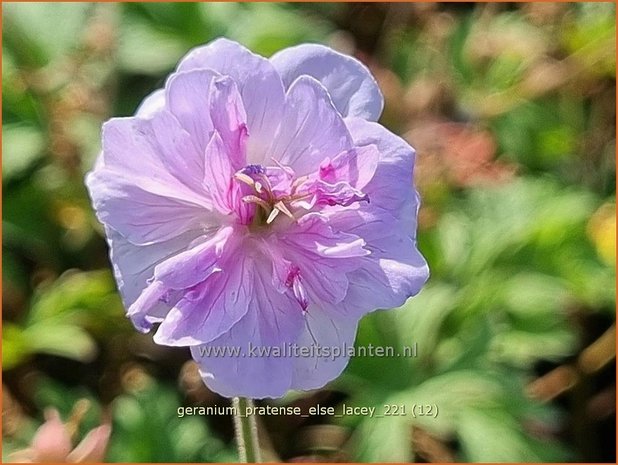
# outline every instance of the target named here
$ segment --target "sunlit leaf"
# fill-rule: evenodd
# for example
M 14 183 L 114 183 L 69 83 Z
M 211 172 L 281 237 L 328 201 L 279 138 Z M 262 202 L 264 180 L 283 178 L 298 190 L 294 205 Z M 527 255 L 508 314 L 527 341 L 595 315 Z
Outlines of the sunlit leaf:
M 44 137 L 40 130 L 32 126 L 18 125 L 4 125 L 2 131 L 2 176 L 5 181 L 22 173 L 41 157 L 44 147 Z
M 97 354 L 97 350 L 95 342 L 89 334 L 81 328 L 70 324 L 43 324 L 30 326 L 23 331 L 24 337 L 27 338 L 29 348 L 32 352 L 36 352 L 59 356 L 84 362 L 92 361 Z
M 2 370 L 8 370 L 18 365 L 32 352 L 23 330 L 19 326 L 4 321 L 2 332 Z

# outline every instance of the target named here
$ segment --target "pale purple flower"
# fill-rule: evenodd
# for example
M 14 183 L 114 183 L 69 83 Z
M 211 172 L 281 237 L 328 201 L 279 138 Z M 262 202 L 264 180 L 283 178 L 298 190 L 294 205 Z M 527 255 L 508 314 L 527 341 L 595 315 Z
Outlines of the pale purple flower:
M 312 390 L 337 377 L 349 361 L 347 350 L 338 357 L 251 355 L 248 347 L 319 347 L 352 347 L 359 318 L 375 309 L 397 307 L 419 291 L 429 275 L 426 263 L 416 248 L 416 222 L 419 200 L 413 185 L 414 149 L 376 122 L 384 103 L 377 84 L 364 64 L 321 45 L 302 45 L 286 49 L 266 59 L 229 40 L 220 39 L 190 51 L 161 89 L 147 97 L 133 118 L 113 118 L 104 125 L 102 156 L 86 180 L 99 219 L 105 226 L 118 285 L 133 324 L 144 333 L 159 323 L 154 339 L 159 344 L 190 347 L 207 386 L 225 396 L 280 397 L 290 389 Z M 212 348 L 232 348 L 215 356 Z M 233 348 L 240 348 L 242 356 L 234 355 Z

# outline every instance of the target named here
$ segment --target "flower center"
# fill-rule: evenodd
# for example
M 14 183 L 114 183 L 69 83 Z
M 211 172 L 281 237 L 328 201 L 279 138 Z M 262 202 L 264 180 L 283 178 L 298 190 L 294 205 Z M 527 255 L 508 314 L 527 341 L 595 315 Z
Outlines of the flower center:
M 293 210 L 298 206 L 297 202 L 311 198 L 312 193 L 298 189 L 307 178 L 296 178 L 294 171 L 290 168 L 279 165 L 275 167 L 265 167 L 261 165 L 249 165 L 235 173 L 234 178 L 243 185 L 242 194 L 242 203 L 255 205 L 255 212 L 251 226 L 258 227 L 269 225 L 281 214 L 295 220 Z
M 298 177 L 292 168 L 273 160 L 275 165 L 267 167 L 255 164 L 248 165 L 236 172 L 233 177 L 237 184 L 235 194 L 247 208 L 240 207 L 237 211 L 240 221 L 254 231 L 270 226 L 278 217 L 287 218 L 296 221 L 295 215 L 302 216 L 302 214 L 313 210 L 337 206 L 348 207 L 355 203 L 370 201 L 368 195 L 353 187 L 346 181 L 336 181 L 336 169 L 330 164 L 321 166 L 315 174 Z M 283 284 L 299 304 L 304 314 L 308 311 L 308 297 L 299 267 L 270 250 L 269 255 L 280 257 L 274 261 L 287 267 Z
M 235 173 L 234 178 L 240 185 L 242 203 L 255 206 L 251 227 L 262 227 L 267 226 L 274 222 L 278 216 L 283 216 L 295 220 L 295 213 L 300 209 L 307 211 L 311 210 L 315 207 L 332 206 L 337 205 L 347 207 L 358 202 L 369 202 L 368 195 L 353 187 L 347 181 L 328 182 L 332 177 L 329 171 L 320 167 L 320 171 L 314 175 L 297 177 L 293 169 L 274 160 L 276 166 L 248 165 Z

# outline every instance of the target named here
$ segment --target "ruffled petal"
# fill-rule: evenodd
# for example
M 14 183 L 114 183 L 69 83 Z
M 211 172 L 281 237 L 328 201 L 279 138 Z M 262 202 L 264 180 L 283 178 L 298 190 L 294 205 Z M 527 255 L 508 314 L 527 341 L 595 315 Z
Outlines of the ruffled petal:
M 154 280 L 162 282 L 167 288 L 179 290 L 188 289 L 204 281 L 215 271 L 219 271 L 218 262 L 234 232 L 233 226 L 225 226 L 211 236 L 204 236 L 193 242 L 197 244 L 187 250 L 165 260 L 156 266 L 154 272 Z
M 427 263 L 416 247 L 416 243 L 410 238 L 398 236 L 388 236 L 380 240 L 375 240 L 368 246 L 375 251 L 365 259 L 364 266 L 348 274 L 350 283 L 345 301 L 342 304 L 342 309 L 349 314 L 361 315 L 380 308 L 385 309 L 395 308 L 404 304 L 407 299 L 419 293 L 429 276 L 429 271 Z
M 167 317 L 170 309 L 174 307 L 186 292 L 192 291 L 195 286 L 205 281 L 211 274 L 221 271 L 218 266 L 218 262 L 224 250 L 233 231 L 232 227 L 224 227 L 211 236 L 202 236 L 193 241 L 195 245 L 161 261 L 155 266 L 151 277 L 147 279 L 147 284 L 139 295 L 128 308 L 127 314 L 138 328 L 150 329 L 153 313 L 163 304 L 167 305 L 168 311 L 162 315 L 156 313 L 156 317 L 162 316 L 161 320 Z
M 206 385 L 212 390 L 226 397 L 242 396 L 254 398 L 275 398 L 283 396 L 291 386 L 294 359 L 284 352 L 288 344 L 294 343 L 303 329 L 304 317 L 295 300 L 286 293 L 281 294 L 274 289 L 270 281 L 268 268 L 262 264 L 254 262 L 248 266 L 254 270 L 253 300 L 246 315 L 228 331 L 210 343 L 190 348 L 192 356 L 200 366 L 200 372 Z
M 131 243 L 110 227 L 106 227 L 106 234 L 110 250 L 110 257 L 118 287 L 124 306 L 128 309 L 140 295 L 154 276 L 154 269 L 157 264 L 185 250 L 192 241 L 204 232 L 200 230 L 188 231 L 170 240 L 146 246 L 137 246 Z M 167 304 L 161 301 L 143 314 L 129 316 L 137 329 L 141 332 L 147 332 L 151 328 L 153 323 L 161 322 L 175 303 L 172 298 Z
M 279 239 L 280 247 L 289 262 L 298 267 L 300 275 L 306 285 L 309 297 L 307 311 L 311 312 L 312 304 L 333 303 L 342 302 L 346 295 L 348 284 L 346 272 L 357 268 L 360 264 L 359 259 L 370 253 L 364 247 L 366 241 L 355 235 L 334 231 L 328 224 L 326 219 L 317 213 L 310 213 L 301 218 L 296 224 L 289 226 Z
M 282 78 L 285 86 L 289 87 L 299 76 L 308 75 L 320 81 L 326 88 L 335 106 L 342 116 L 354 116 L 375 122 L 382 112 L 384 104 L 383 97 L 375 80 L 365 65 L 352 57 L 344 55 L 324 46 L 316 44 L 305 44 L 285 49 L 273 55 L 270 59 Z
M 406 142 L 379 124 L 370 122 L 357 118 L 346 119 L 346 123 L 356 146 L 363 147 L 374 145 L 379 153 L 379 160 L 372 178 L 363 188 L 363 192 L 367 193 L 371 200 L 371 208 L 378 208 L 387 210 L 407 228 L 415 235 L 416 225 L 416 217 L 419 205 L 418 195 L 414 188 L 413 176 L 414 172 L 415 150 Z
M 188 290 L 163 321 L 154 337 L 155 343 L 176 346 L 191 346 L 211 342 L 226 332 L 247 313 L 252 303 L 253 296 L 254 274 L 250 260 L 246 259 L 241 251 L 233 251 L 226 252 L 227 258 L 220 260 L 215 257 L 200 256 L 192 260 L 195 265 L 203 267 L 202 263 L 211 262 L 210 274 L 204 282 Z M 194 281 L 199 280 L 183 270 L 184 278 Z M 190 271 L 191 266 L 185 271 Z
M 351 138 L 344 122 L 332 103 L 325 88 L 314 78 L 306 76 L 301 76 L 289 87 L 286 97 L 284 113 L 279 129 L 269 152 L 271 156 L 283 165 L 292 167 L 298 176 L 306 175 L 314 172 L 323 160 L 327 157 L 333 158 L 343 151 L 352 149 Z
M 234 186 L 233 177 L 235 170 L 228 155 L 226 146 L 218 132 L 214 132 L 206 148 L 205 152 L 206 166 L 204 178 L 204 183 L 210 194 L 213 204 L 218 211 L 225 215 L 231 214 L 234 210 L 234 205 L 232 201 L 232 197 Z
M 370 181 L 374 174 L 380 157 L 379 151 L 375 145 L 368 145 L 353 148 L 340 153 L 332 159 L 328 158 L 324 159 L 319 166 L 318 177 L 322 180 L 331 183 L 335 183 L 341 181 L 345 181 L 358 189 L 363 189 L 366 184 Z
M 347 181 L 340 181 L 333 184 L 325 182 L 321 180 L 317 180 L 308 187 L 308 191 L 315 195 L 315 201 L 317 205 L 324 205 L 333 206 L 338 205 L 346 207 L 358 202 L 369 202 L 369 196 L 361 191 L 352 187 Z
M 223 75 L 229 76 L 237 83 L 247 115 L 247 123 L 249 135 L 247 146 L 248 159 L 250 163 L 261 163 L 268 154 L 266 152 L 273 138 L 282 115 L 285 92 L 281 79 L 272 64 L 266 59 L 253 53 L 238 43 L 225 39 L 218 39 L 208 44 L 193 49 L 183 58 L 178 67 L 178 71 L 185 71 L 197 69 L 211 69 Z
M 363 259 L 363 265 L 348 274 L 349 285 L 347 295 L 340 308 L 348 314 L 362 315 L 378 308 L 392 308 L 400 306 L 410 297 L 418 293 L 428 278 L 429 272 L 426 261 L 418 251 L 416 243 L 416 221 L 419 205 L 419 198 L 413 184 L 414 150 L 407 143 L 378 124 L 356 118 L 346 120 L 355 144 L 359 146 L 375 145 L 378 149 L 380 158 L 373 177 L 362 190 L 369 195 L 371 202 L 355 210 L 325 212 L 333 229 L 362 237 L 366 242 L 365 248 L 372 253 Z
M 364 249 L 365 241 L 359 236 L 333 230 L 329 225 L 327 218 L 317 213 L 309 213 L 301 218 L 294 224 L 289 226 L 280 240 L 294 250 L 299 251 L 316 259 L 325 259 L 338 260 L 338 264 L 343 265 L 347 260 L 365 256 L 369 253 Z
M 400 220 L 391 215 L 388 211 L 370 205 L 355 211 L 347 211 L 331 217 L 330 222 L 333 227 L 340 228 L 351 234 L 357 234 L 366 241 L 365 248 L 371 253 L 362 259 L 358 268 L 347 273 L 348 284 L 346 296 L 337 308 L 345 314 L 359 316 L 377 309 L 386 309 L 399 307 L 410 297 L 418 294 L 429 276 L 428 264 L 418 250 L 414 236 L 416 231 L 400 224 Z

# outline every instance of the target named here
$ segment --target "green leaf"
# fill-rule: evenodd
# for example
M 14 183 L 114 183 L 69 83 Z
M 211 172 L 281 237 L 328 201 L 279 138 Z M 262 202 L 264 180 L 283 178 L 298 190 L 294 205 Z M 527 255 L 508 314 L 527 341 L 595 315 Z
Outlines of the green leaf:
M 364 419 L 350 440 L 356 455 L 355 460 L 362 463 L 383 462 L 410 462 L 413 457 L 411 435 L 412 431 L 409 419 L 404 416 L 386 416 L 379 418 L 370 418 Z
M 616 36 L 615 5 L 611 3 L 591 3 L 577 6 L 575 19 L 562 28 L 564 42 L 568 51 L 572 52 L 574 58 L 581 62 L 588 73 L 615 77 L 615 71 L 616 63 L 615 58 L 616 52 L 615 48 Z
M 145 387 L 140 390 L 117 397 L 112 404 L 114 440 L 110 446 L 108 461 L 153 462 L 217 462 L 220 458 L 227 457 L 234 461 L 238 460 L 234 453 L 226 448 L 220 440 L 213 436 L 203 418 L 190 416 L 179 418 L 176 413 L 181 405 L 176 391 L 164 385 L 157 385 L 154 380 L 150 380 Z
M 465 461 L 472 462 L 540 462 L 544 461 L 534 453 L 530 446 L 531 440 L 522 434 L 520 425 L 509 415 L 499 409 L 482 409 L 466 408 L 461 411 L 458 420 L 457 434 L 464 452 Z
M 563 447 L 553 441 L 541 441 L 523 433 L 520 423 L 503 410 L 483 408 L 479 409 L 469 409 L 462 413 L 458 426 L 458 437 L 463 448 L 464 461 L 473 463 L 484 462 L 536 462 L 540 463 L 555 462 L 564 462 L 572 460 Z
M 45 324 L 50 325 L 60 323 L 64 324 L 71 323 L 83 327 L 88 327 L 97 332 L 111 331 L 123 321 L 124 311 L 113 279 L 109 271 L 78 272 L 69 272 L 62 276 L 50 286 L 39 291 L 28 315 L 28 323 L 32 325 Z
M 85 3 L 56 3 L 35 2 L 31 3 L 7 3 L 3 8 L 3 36 L 20 61 L 29 66 L 41 66 L 64 54 L 78 43 L 79 35 L 83 28 L 92 5 Z
M 429 362 L 433 357 L 435 349 L 440 339 L 440 330 L 444 319 L 457 307 L 457 293 L 453 287 L 441 282 L 433 284 L 428 284 L 420 293 L 398 309 L 392 311 L 402 344 L 409 346 L 416 343 L 418 347 L 418 355 L 421 361 Z
M 533 272 L 521 272 L 511 277 L 504 285 L 504 302 L 509 312 L 521 317 L 533 317 L 541 314 L 545 317 L 558 314 L 564 309 L 569 302 L 569 294 L 565 286 L 565 282 L 557 278 L 532 271 Z
M 31 347 L 28 343 L 27 337 L 24 333 L 23 329 L 16 325 L 9 322 L 3 322 L 2 337 L 2 370 L 10 370 L 24 361 L 32 352 Z
M 492 342 L 492 349 L 498 359 L 523 367 L 530 366 L 536 361 L 540 359 L 556 361 L 573 354 L 577 348 L 577 338 L 572 329 L 565 327 L 557 327 L 549 330 L 545 329 L 535 332 L 531 331 L 513 330 L 496 335 Z
M 182 38 L 147 23 L 134 20 L 123 25 L 118 46 L 118 59 L 120 67 L 124 72 L 151 75 L 158 75 L 173 68 L 178 61 L 187 51 L 187 45 Z
M 23 330 L 23 335 L 28 341 L 29 350 L 33 352 L 45 353 L 64 357 L 86 363 L 92 361 L 97 353 L 97 348 L 95 343 L 91 336 L 81 328 L 70 324 L 53 324 L 45 323 L 43 324 L 30 326 Z
M 448 437 L 455 432 L 458 422 L 466 408 L 478 408 L 482 406 L 498 406 L 503 390 L 498 381 L 483 371 L 475 370 L 464 370 L 445 373 L 431 378 L 420 385 L 406 392 L 401 394 L 400 398 L 392 402 L 396 404 L 403 403 L 407 405 L 418 404 L 437 406 L 438 413 L 436 417 L 426 416 L 418 416 L 413 422 L 432 433 L 442 437 Z
M 2 150 L 2 176 L 4 181 L 8 180 L 21 174 L 42 156 L 44 145 L 44 136 L 38 128 L 31 126 L 14 124 L 10 125 L 3 125 Z
M 314 42 L 322 40 L 330 30 L 326 23 L 314 20 L 311 16 L 298 14 L 286 8 L 282 3 L 264 3 L 259 5 L 248 4 L 246 10 L 233 21 L 227 32 L 228 36 L 244 44 L 257 53 L 265 56 L 269 56 L 282 49 L 304 42 Z
M 363 356 L 370 353 L 368 349 L 370 345 L 374 347 L 387 347 L 392 346 L 394 350 L 398 351 L 402 350 L 402 344 L 411 344 L 410 335 L 401 333 L 394 317 L 389 311 L 376 311 L 364 317 L 360 322 L 355 344 L 358 356 L 352 358 L 345 372 L 344 383 L 352 386 L 360 382 L 366 382 L 375 386 L 382 386 L 382 389 L 388 391 L 406 386 L 413 374 L 411 365 L 406 357 L 390 356 L 381 357 Z

